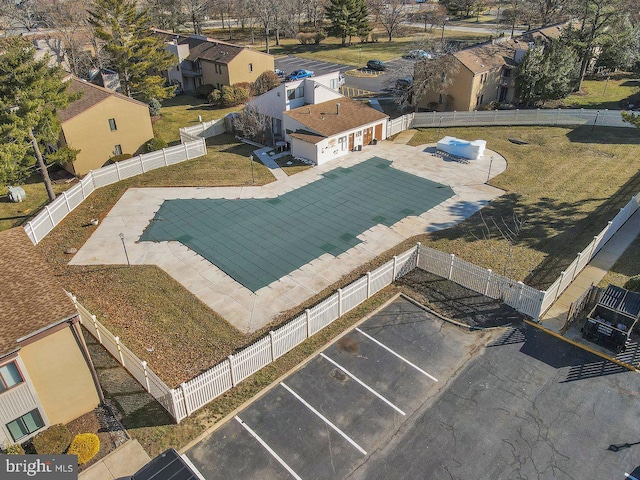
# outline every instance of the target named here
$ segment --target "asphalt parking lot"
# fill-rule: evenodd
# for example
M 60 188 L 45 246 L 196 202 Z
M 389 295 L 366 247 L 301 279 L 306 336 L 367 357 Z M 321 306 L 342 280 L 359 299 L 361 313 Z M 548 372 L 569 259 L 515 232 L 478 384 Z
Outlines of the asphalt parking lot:
M 396 79 L 413 75 L 413 66 L 416 60 L 399 58 L 384 63 L 387 65 L 387 71 L 378 76 L 369 78 L 363 77 L 358 77 L 347 75 L 345 78 L 345 85 L 349 87 L 376 92 L 380 92 L 391 89 L 395 86 Z M 344 72 L 358 68 L 358 66 L 326 62 L 316 60 L 312 60 L 293 56 L 288 56 L 275 59 L 275 67 L 289 73 L 294 70 L 299 69 L 312 70 L 315 76 L 318 76 L 337 71 Z M 365 65 L 369 58 L 363 58 L 361 67 Z
M 185 453 L 207 478 L 294 478 L 519 479 L 623 479 L 639 471 L 640 427 L 637 417 L 640 376 L 527 325 L 515 328 L 467 332 L 442 321 L 401 297 L 337 341 Z

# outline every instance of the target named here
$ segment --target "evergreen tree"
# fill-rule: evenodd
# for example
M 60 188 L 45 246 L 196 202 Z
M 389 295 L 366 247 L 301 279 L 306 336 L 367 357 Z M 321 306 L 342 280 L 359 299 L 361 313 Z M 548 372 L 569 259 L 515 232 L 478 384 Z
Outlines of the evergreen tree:
M 577 70 L 578 58 L 572 49 L 559 42 L 552 42 L 545 47 L 537 46 L 530 48 L 516 69 L 515 82 L 519 98 L 526 106 L 531 106 L 551 100 L 566 97 L 571 91 L 577 76 Z
M 54 201 L 55 195 L 48 174 L 43 153 L 47 144 L 56 144 L 59 138 L 61 127 L 56 115 L 56 110 L 66 107 L 73 98 L 67 92 L 67 85 L 63 80 L 60 68 L 49 68 L 47 58 L 35 60 L 35 49 L 30 42 L 19 37 L 5 40 L 0 46 L 0 86 L 0 183 L 13 183 L 22 179 L 26 176 L 35 162 L 42 175 L 49 198 Z
M 368 20 L 368 11 L 364 0 L 330 0 L 330 4 L 326 8 L 326 14 L 332 24 L 328 29 L 329 35 L 341 38 L 342 44 L 345 47 L 347 36 L 349 39 L 349 45 L 351 45 L 352 37 L 356 35 L 363 37 L 367 36 L 371 30 Z
M 138 11 L 136 0 L 94 0 L 93 9 L 89 11 L 89 21 L 95 28 L 96 35 L 103 43 L 102 48 L 108 56 L 108 63 L 119 75 L 124 95 L 148 102 L 153 98 L 161 100 L 172 96 L 175 87 L 164 87 L 165 79 L 158 73 L 166 70 L 175 65 L 177 61 L 174 56 L 164 50 L 162 39 L 151 34 L 151 18 L 146 9 Z

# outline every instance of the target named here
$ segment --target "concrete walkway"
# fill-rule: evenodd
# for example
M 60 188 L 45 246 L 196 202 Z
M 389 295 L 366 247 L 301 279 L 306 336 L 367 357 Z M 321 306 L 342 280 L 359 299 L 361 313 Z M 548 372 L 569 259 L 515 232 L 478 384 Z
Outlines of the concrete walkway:
M 272 156 L 268 153 L 274 150 L 270 147 L 265 147 L 258 150 L 255 150 L 254 153 L 257 157 L 266 167 L 270 169 L 271 173 L 275 176 L 277 180 L 282 180 L 287 178 L 288 176 L 280 167 L 275 161 L 275 158 L 289 154 L 289 152 L 284 152 L 280 154 Z
M 397 135 L 393 142 L 397 144 L 407 144 L 413 137 L 417 132 L 417 130 L 413 129 L 409 129 L 403 131 Z
M 570 306 L 576 300 L 592 285 L 597 285 L 604 277 L 624 252 L 640 233 L 640 208 L 630 218 L 623 226 L 604 246 L 581 273 L 577 276 L 571 284 L 556 301 L 540 321 L 541 325 L 548 329 L 558 333 L 562 330 L 567 319 Z
M 78 475 L 78 480 L 116 480 L 126 478 L 130 476 L 150 461 L 150 457 L 142 447 L 137 440 L 130 440 Z

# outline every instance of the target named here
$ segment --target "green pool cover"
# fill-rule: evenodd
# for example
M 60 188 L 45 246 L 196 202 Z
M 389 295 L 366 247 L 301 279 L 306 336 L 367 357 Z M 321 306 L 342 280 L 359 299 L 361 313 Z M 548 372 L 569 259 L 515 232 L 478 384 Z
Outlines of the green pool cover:
M 266 199 L 183 199 L 165 201 L 141 237 L 140 241 L 178 241 L 208 260 L 244 286 L 254 292 L 286 275 L 326 253 L 337 256 L 361 242 L 356 237 L 377 224 L 390 226 L 408 216 L 422 214 L 455 194 L 450 187 L 391 168 L 391 162 L 380 158 L 373 158 L 348 168 L 337 168 L 323 175 L 321 179 L 276 198 Z

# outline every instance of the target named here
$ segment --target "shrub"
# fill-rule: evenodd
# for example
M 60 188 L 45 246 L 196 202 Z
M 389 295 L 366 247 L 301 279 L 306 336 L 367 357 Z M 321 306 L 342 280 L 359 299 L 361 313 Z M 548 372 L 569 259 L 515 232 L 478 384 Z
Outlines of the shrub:
M 232 86 L 235 90 L 237 88 L 241 88 L 246 89 L 249 95 L 254 95 L 254 85 L 250 82 L 240 82 L 232 85 Z
M 65 425 L 58 424 L 50 427 L 46 430 L 40 433 L 34 437 L 32 442 L 35 449 L 38 454 L 51 455 L 56 455 L 63 454 L 70 444 L 72 439 L 71 433 Z
M 67 453 L 71 455 L 78 455 L 78 463 L 81 465 L 92 459 L 100 450 L 100 442 L 98 436 L 92 433 L 87 433 L 83 434 L 79 434 L 75 436 Z
M 296 35 L 296 39 L 303 45 L 308 45 L 313 43 L 314 41 L 314 34 L 309 32 L 310 33 L 304 32 L 300 32 Z
M 327 37 L 326 33 L 322 30 L 314 33 L 314 43 L 318 46 L 321 42 L 322 41 L 326 39 Z
M 276 73 L 272 71 L 268 70 L 258 76 L 254 84 L 254 91 L 255 95 L 261 95 L 280 85 L 280 79 Z
M 208 97 L 215 89 L 214 85 L 208 84 L 204 84 L 197 87 L 195 92 L 197 97 L 202 98 L 208 98 Z
M 226 108 L 238 105 L 245 102 L 249 99 L 249 91 L 245 88 L 241 86 L 235 86 L 231 87 L 223 85 L 222 90 L 214 90 L 209 96 L 209 101 L 215 106 Z
M 636 292 L 640 292 L 640 275 L 636 275 L 627 280 L 628 281 L 624 284 L 624 288 Z
M 117 162 L 132 158 L 133 156 L 132 154 L 126 153 L 122 153 L 124 154 L 116 155 L 115 155 L 109 158 L 109 161 L 113 162 Z
M 165 148 L 168 146 L 167 142 L 160 138 L 155 137 L 146 142 L 145 145 L 145 151 L 147 152 L 151 152 Z
M 152 116 L 156 116 L 160 115 L 161 110 L 162 106 L 160 102 L 157 98 L 152 98 L 149 104 L 149 109 L 151 117 Z
M 7 442 L 3 447 L 2 453 L 8 455 L 24 455 L 25 451 L 23 447 L 19 444 L 15 444 L 9 445 Z
M 221 90 L 215 89 L 214 89 L 207 97 L 210 104 L 214 105 L 218 105 L 220 101 L 222 94 Z

